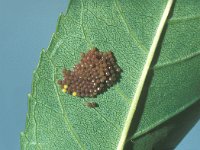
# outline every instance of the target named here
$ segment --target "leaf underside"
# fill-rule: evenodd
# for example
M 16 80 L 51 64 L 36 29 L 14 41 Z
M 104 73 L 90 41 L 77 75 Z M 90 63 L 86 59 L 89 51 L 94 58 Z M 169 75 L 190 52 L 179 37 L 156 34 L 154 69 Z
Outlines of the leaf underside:
M 80 150 L 113 150 L 117 149 L 121 134 L 125 126 L 127 115 L 137 88 L 154 37 L 168 0 L 161 0 L 157 1 L 151 0 L 143 0 L 139 1 L 135 0 L 107 0 L 103 1 L 93 0 L 71 0 L 66 14 L 60 14 L 56 31 L 53 35 L 49 46 L 47 50 L 42 50 L 39 64 L 33 75 L 32 91 L 28 96 L 28 111 L 25 131 L 21 133 L 21 149 L 24 150 Z M 145 82 L 127 137 L 125 149 L 141 150 L 174 148 L 200 117 L 200 91 L 200 41 L 200 14 L 199 9 L 200 5 L 200 1 L 196 0 L 176 0 L 173 5 L 159 41 L 153 61 Z M 103 51 L 111 50 L 114 54 L 120 67 L 123 69 L 120 82 L 96 98 L 80 98 L 62 93 L 56 82 L 62 78 L 62 69 L 65 67 L 71 69 L 80 59 L 80 52 L 87 52 L 91 47 L 96 47 Z M 86 101 L 93 101 L 98 103 L 99 107 L 94 109 L 89 109 L 82 104 Z

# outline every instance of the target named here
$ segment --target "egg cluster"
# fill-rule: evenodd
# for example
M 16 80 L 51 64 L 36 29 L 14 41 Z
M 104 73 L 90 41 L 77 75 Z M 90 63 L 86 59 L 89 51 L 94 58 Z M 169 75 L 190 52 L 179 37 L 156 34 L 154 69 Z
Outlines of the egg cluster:
M 74 96 L 85 97 L 95 97 L 96 95 L 101 93 L 106 90 L 114 84 L 120 76 L 121 70 L 119 66 L 117 65 L 116 60 L 112 52 L 111 51 L 105 52 L 101 52 L 96 48 L 92 48 L 94 49 L 89 50 L 89 52 L 81 54 L 81 60 L 79 64 L 75 65 L 73 70 L 71 71 L 72 70 L 63 69 L 63 75 L 64 79 L 62 80 L 58 80 L 58 84 L 60 85 L 62 90 L 64 93 L 68 93 Z

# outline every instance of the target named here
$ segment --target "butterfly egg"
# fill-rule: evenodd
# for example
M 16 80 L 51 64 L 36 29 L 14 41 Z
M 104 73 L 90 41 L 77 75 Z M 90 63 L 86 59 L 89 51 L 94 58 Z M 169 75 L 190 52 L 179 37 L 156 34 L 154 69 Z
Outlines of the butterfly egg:
M 64 85 L 63 88 L 66 89 L 68 88 L 68 85 Z
M 73 96 L 77 96 L 77 92 L 73 92 L 72 94 Z
M 62 91 L 64 93 L 68 92 L 67 91 L 67 90 L 63 88 Z
M 58 80 L 57 83 L 57 84 L 62 85 L 62 80 Z
M 98 104 L 95 102 L 85 102 L 84 105 L 90 108 L 93 108 L 98 107 Z
M 82 53 L 80 63 L 76 64 L 74 68 L 71 70 L 63 69 L 64 79 L 59 81 L 58 82 L 63 92 L 67 92 L 73 96 L 88 97 L 95 97 L 96 95 L 106 91 L 107 88 L 111 87 L 120 76 L 121 71 L 112 52 L 111 51 L 105 52 L 100 52 L 97 48 L 93 48 L 86 53 Z M 91 102 L 87 105 L 93 107 L 93 104 L 96 104 Z

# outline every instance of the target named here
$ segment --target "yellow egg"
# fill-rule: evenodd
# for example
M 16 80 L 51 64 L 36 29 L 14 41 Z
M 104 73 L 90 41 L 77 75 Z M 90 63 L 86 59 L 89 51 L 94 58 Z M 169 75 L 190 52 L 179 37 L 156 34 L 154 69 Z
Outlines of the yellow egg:
M 66 93 L 68 91 L 66 89 L 62 89 L 62 92 Z
M 75 96 L 78 94 L 75 92 L 73 92 L 72 95 Z
M 68 87 L 68 85 L 64 85 L 64 89 L 67 89 Z

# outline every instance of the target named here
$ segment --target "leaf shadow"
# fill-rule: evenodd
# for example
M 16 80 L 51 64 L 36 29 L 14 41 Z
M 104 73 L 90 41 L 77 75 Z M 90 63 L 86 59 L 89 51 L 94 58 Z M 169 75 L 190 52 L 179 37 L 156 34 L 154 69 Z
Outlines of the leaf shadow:
M 155 54 L 151 63 L 150 68 L 148 72 L 147 77 L 144 84 L 142 91 L 141 96 L 139 100 L 137 108 L 131 123 L 127 137 L 127 140 L 124 149 L 127 150 L 132 150 L 133 148 L 134 143 L 130 140 L 133 136 L 136 131 L 137 131 L 142 115 L 144 111 L 145 105 L 147 98 L 149 90 L 152 80 L 154 76 L 154 72 L 153 68 L 157 63 L 158 62 L 161 50 L 168 27 L 168 23 L 166 21 L 166 25 L 165 25 L 161 34 L 161 38 L 159 40 L 156 50 Z M 167 20 L 169 20 L 173 15 L 175 4 L 176 0 L 175 0 L 173 4 L 172 5 L 171 10 L 168 16 Z
M 190 130 L 198 121 L 200 118 L 200 109 L 199 111 L 200 105 L 200 99 L 194 103 L 189 107 L 184 110 L 180 113 L 174 116 L 165 122 L 159 125 L 153 129 L 138 137 L 133 140 L 130 141 L 129 146 L 130 147 L 126 147 L 125 150 L 134 150 L 135 145 L 137 142 L 137 140 L 141 139 L 147 135 L 151 135 L 151 138 L 154 134 L 155 136 L 157 132 L 162 131 L 162 129 L 169 129 L 167 130 L 167 134 L 165 133 L 160 133 L 163 134 L 162 138 L 161 138 L 156 142 L 152 144 L 153 146 L 148 149 L 151 150 L 173 150 L 176 148 L 177 144 L 181 142 L 181 141 L 184 137 Z
M 182 112 L 176 115 L 167 121 L 168 122 L 163 123 L 151 131 L 149 132 L 153 132 L 155 131 L 159 128 L 163 128 L 166 126 L 172 126 L 172 128 L 169 132 L 165 137 L 154 144 L 153 150 L 161 150 L 159 149 L 166 150 L 174 150 L 178 143 L 180 143 L 183 138 L 198 121 L 200 118 L 200 109 L 199 111 L 200 105 L 200 99 L 193 104 Z

